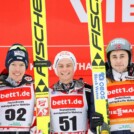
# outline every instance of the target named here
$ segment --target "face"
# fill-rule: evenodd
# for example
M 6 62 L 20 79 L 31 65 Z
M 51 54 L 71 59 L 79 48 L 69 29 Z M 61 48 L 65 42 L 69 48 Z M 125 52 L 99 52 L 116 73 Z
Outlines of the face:
M 71 60 L 67 58 L 63 58 L 65 59 L 61 59 L 58 64 L 57 67 L 57 74 L 59 78 L 60 82 L 67 84 L 73 80 L 74 70 L 74 66 Z
M 16 81 L 16 82 L 21 81 L 23 76 L 24 76 L 26 69 L 25 63 L 21 61 L 13 61 L 9 66 L 9 77 Z
M 127 52 L 123 50 L 118 50 L 116 51 L 112 51 L 110 55 L 110 60 L 112 68 L 116 71 L 121 73 L 127 71 L 128 61 L 129 61 L 129 57 Z

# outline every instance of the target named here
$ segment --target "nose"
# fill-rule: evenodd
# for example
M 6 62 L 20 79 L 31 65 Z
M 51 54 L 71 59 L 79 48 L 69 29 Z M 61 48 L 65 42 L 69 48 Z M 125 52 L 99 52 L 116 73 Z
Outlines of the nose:
M 119 63 L 123 60 L 121 58 L 117 58 L 116 61 L 118 63 Z
M 64 66 L 63 69 L 63 71 L 66 71 L 67 67 Z
M 20 69 L 20 68 L 17 64 L 15 67 L 16 72 L 17 71 L 21 70 Z

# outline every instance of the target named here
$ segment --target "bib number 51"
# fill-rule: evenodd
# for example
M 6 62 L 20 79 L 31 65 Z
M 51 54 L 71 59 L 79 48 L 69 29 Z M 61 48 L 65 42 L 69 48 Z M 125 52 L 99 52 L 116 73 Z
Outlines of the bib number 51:
M 67 116 L 63 116 L 59 118 L 60 129 L 63 131 L 68 131 L 72 125 L 72 129 L 73 131 L 77 130 L 77 125 L 76 127 L 77 121 L 77 120 L 76 116 L 74 116 L 70 118 Z

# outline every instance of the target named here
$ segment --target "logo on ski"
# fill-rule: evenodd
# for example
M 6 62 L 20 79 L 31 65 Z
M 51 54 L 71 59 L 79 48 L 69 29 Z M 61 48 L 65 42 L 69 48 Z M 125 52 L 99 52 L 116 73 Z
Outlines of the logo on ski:
M 40 79 L 40 80 L 37 87 L 36 87 L 35 91 L 36 93 L 39 92 L 48 92 L 48 89 L 46 85 L 42 79 Z
M 48 102 L 48 98 L 46 97 L 44 98 L 37 98 L 37 113 L 38 117 L 49 115 L 49 109 Z
M 92 66 L 104 66 L 105 64 L 103 60 L 99 54 L 97 52 L 92 63 Z

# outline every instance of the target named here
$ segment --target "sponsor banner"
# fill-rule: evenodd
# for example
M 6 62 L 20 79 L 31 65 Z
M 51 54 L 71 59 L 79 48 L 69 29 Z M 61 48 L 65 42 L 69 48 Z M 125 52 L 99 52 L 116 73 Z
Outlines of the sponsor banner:
M 109 112 L 110 110 L 109 114 L 113 116 L 112 117 L 111 119 L 124 118 L 129 118 L 133 117 L 134 109 L 134 105 L 130 104 L 132 105 L 127 105 L 127 102 L 126 105 L 120 107 L 120 106 L 113 107 L 109 107 Z
M 72 96 L 64 96 L 60 97 L 60 98 L 56 96 L 57 97 L 52 97 L 51 103 L 51 107 L 54 109 L 61 108 L 82 108 L 84 106 L 83 97 L 81 96 L 74 96 L 70 95 Z
M 125 84 L 121 85 L 119 85 L 109 86 L 108 90 L 108 94 L 109 98 L 117 97 L 120 96 L 120 98 L 124 97 L 125 94 L 126 98 L 127 99 L 128 99 L 132 96 L 134 96 L 134 85 L 130 84 L 132 85 L 128 84 L 123 85 Z
M 89 50 L 90 52 L 88 37 L 86 2 L 85 0 L 45 0 L 46 4 L 47 35 L 48 51 L 48 59 L 53 63 L 54 58 L 57 53 L 62 50 L 70 50 L 76 55 L 78 62 L 78 69 L 75 76 L 76 78 L 83 77 L 87 82 L 92 83 L 91 79 L 89 80 L 91 77 L 91 62 L 89 56 Z M 1 12 L 0 13 L 1 20 L 0 21 L 1 36 L 0 43 L 0 49 L 2 53 L 0 53 L 1 61 L 2 65 L 1 63 L 0 72 L 5 68 L 4 64 L 5 62 L 5 58 L 8 48 L 14 43 L 22 43 L 27 47 L 29 54 L 30 65 L 27 72 L 33 75 L 33 67 L 32 44 L 31 22 L 30 9 L 30 1 L 12 0 L 14 1 L 8 0 L 3 0 L 0 5 Z M 129 40 L 133 46 L 134 42 L 133 37 L 134 29 L 132 28 L 134 24 L 134 11 L 133 4 L 134 6 L 134 1 L 120 0 L 116 1 L 102 0 L 102 12 L 103 22 L 104 44 L 106 48 L 108 42 L 112 39 L 116 37 L 123 37 Z M 49 85 L 52 85 L 57 79 L 51 66 L 49 69 L 50 78 L 49 79 Z M 8 8 L 8 13 L 7 11 Z M 133 62 L 133 57 L 132 60 Z
M 13 89 L 9 88 L 11 89 L 1 90 L 0 93 L 0 102 L 10 101 L 17 100 L 26 100 L 31 99 L 31 89 L 27 87 L 23 87 L 23 91 L 22 88 L 15 88 Z

